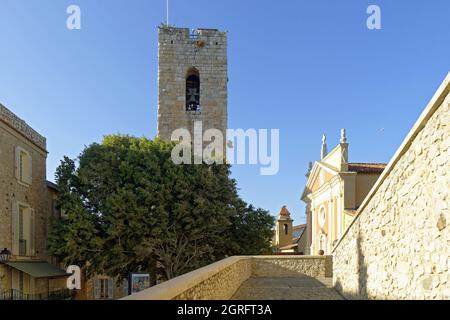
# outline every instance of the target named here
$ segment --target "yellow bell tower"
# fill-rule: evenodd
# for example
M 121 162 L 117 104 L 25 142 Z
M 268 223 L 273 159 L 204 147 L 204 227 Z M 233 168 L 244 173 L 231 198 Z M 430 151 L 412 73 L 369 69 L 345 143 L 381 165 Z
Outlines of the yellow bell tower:
M 291 219 L 290 213 L 285 205 L 283 206 L 280 212 L 276 222 L 276 246 L 279 248 L 286 246 L 291 245 L 293 237 L 292 238 L 293 219 Z

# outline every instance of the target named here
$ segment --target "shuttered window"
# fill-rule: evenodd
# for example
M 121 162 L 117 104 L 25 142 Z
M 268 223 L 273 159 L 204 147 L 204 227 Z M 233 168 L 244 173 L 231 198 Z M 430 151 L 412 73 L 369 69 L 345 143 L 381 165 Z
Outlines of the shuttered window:
M 12 250 L 12 254 L 18 256 L 35 256 L 35 212 L 30 206 L 19 203 L 17 203 L 13 206 L 12 221 L 12 233 L 13 239 Z
M 113 292 L 114 284 L 113 279 L 109 278 L 103 278 L 101 279 L 96 279 L 94 283 L 94 298 L 97 300 L 109 300 L 113 299 Z
M 32 185 L 32 158 L 29 152 L 24 149 L 20 147 L 16 147 L 15 156 L 15 173 L 16 179 L 20 182 L 28 185 Z

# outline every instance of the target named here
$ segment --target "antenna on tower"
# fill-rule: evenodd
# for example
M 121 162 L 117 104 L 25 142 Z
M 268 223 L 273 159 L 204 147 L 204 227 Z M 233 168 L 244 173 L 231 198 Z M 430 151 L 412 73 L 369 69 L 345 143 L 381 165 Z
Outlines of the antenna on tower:
M 166 15 L 166 25 L 169 26 L 169 0 L 166 0 L 166 8 L 167 6 Z

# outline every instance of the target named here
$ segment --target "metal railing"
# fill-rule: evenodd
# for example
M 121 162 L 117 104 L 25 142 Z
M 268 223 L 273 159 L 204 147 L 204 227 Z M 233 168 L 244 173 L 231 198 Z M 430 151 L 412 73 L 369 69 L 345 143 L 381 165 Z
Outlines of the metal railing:
M 0 301 L 3 300 L 71 300 L 73 297 L 73 291 L 68 289 L 54 291 L 50 292 L 35 294 L 26 294 L 19 290 L 13 289 L 8 290 L 0 291 Z

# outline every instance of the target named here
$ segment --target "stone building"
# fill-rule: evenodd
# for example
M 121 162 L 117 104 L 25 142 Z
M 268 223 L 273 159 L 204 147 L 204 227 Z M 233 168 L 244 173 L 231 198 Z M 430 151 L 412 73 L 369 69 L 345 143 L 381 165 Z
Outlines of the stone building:
M 289 211 L 286 206 L 283 206 L 277 218 L 276 223 L 275 234 L 272 242 L 274 247 L 276 251 L 284 253 L 295 253 L 304 254 L 306 250 L 306 226 L 305 224 L 293 226 L 293 220 Z
M 293 220 L 290 215 L 290 213 L 286 206 L 283 206 L 280 212 L 276 221 L 275 238 L 274 244 L 278 249 L 288 246 L 292 245 L 293 235 Z
M 310 169 L 307 175 L 308 179 L 301 198 L 306 204 L 307 226 L 307 240 L 309 248 L 307 253 L 312 255 L 319 254 L 329 255 L 335 244 L 341 237 L 353 219 L 358 208 L 385 168 L 385 164 L 369 163 L 348 163 L 348 145 L 345 130 L 342 128 L 340 142 L 329 154 L 327 150 L 326 136 L 323 137 L 321 153 L 321 160 L 315 162 L 314 166 L 310 165 Z
M 54 214 L 51 202 L 51 191 L 46 179 L 46 160 L 47 156 L 46 139 L 38 133 L 4 106 L 0 104 L 0 250 L 10 253 L 10 258 L 0 264 L 0 299 L 7 298 L 13 293 L 16 298 L 28 298 L 33 299 L 47 296 L 65 288 L 66 272 L 51 264 L 46 251 L 46 244 L 49 217 Z
M 227 57 L 227 33 L 213 29 L 200 29 L 192 30 L 162 25 L 159 29 L 159 44 L 158 57 L 159 61 L 158 76 L 158 136 L 165 140 L 171 140 L 172 133 L 178 129 L 188 129 L 194 140 L 194 124 L 202 126 L 201 135 L 208 129 L 220 129 L 225 139 L 227 126 L 227 92 L 228 80 Z

